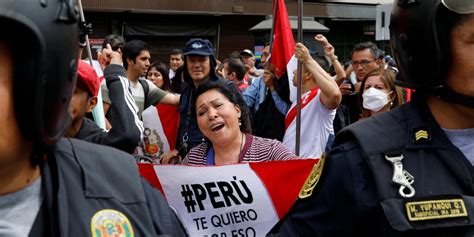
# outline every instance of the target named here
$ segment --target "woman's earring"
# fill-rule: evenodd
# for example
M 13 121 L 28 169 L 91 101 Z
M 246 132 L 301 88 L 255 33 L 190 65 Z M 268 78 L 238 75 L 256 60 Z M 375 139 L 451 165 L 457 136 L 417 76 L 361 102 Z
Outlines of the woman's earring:
M 238 124 L 240 128 L 242 124 L 241 122 L 241 119 L 239 117 L 239 121 Z

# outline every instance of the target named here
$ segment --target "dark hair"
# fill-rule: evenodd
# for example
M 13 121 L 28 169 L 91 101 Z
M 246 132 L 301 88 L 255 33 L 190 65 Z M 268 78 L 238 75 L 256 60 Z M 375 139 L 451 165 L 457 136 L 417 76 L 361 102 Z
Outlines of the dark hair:
M 227 70 L 226 70 L 228 75 L 235 71 L 236 75 L 236 76 L 239 81 L 243 81 L 246 73 L 245 67 L 243 63 L 240 59 L 236 58 L 226 58 L 222 64 L 222 65 L 227 64 Z
M 199 96 L 208 91 L 214 89 L 222 94 L 234 105 L 239 107 L 241 111 L 241 115 L 240 120 L 241 124 L 240 129 L 242 132 L 250 134 L 251 132 L 251 124 L 249 111 L 243 99 L 238 97 L 241 93 L 235 93 L 229 88 L 236 86 L 232 82 L 219 79 L 221 80 L 208 80 L 201 83 L 196 90 L 194 100 L 196 101 Z M 192 107 L 193 112 L 192 115 L 196 121 L 196 107 L 195 103 Z
M 238 51 L 233 51 L 229 54 L 229 58 L 235 58 L 240 59 L 241 57 L 240 56 L 240 52 Z
M 153 68 L 155 68 L 162 76 L 163 80 L 163 84 L 161 89 L 166 91 L 170 91 L 170 81 L 168 71 L 168 69 L 164 63 L 160 62 L 153 62 L 148 68 L 147 72 L 147 76 L 148 76 L 148 72 Z
M 171 91 L 175 93 L 181 93 L 181 87 L 183 82 L 184 72 L 184 68 L 185 67 L 181 66 L 176 69 L 174 77 L 170 79 L 171 83 Z
M 368 41 L 370 42 L 364 42 L 356 44 L 353 49 L 351 53 L 351 58 L 356 51 L 362 51 L 368 49 L 370 49 L 373 59 L 376 60 L 380 58 L 383 53 L 377 46 L 375 43 Z
M 313 55 L 315 56 L 312 56 L 315 61 L 321 66 L 321 68 L 327 72 L 331 71 L 330 70 L 330 65 L 327 59 L 323 56 L 317 55 Z
M 116 51 L 119 49 L 123 49 L 123 48 L 125 45 L 125 39 L 121 36 L 113 34 L 110 34 L 105 37 L 102 44 L 102 48 L 105 49 L 109 43 L 112 49 L 112 50 Z
M 148 44 L 140 40 L 133 40 L 129 42 L 124 45 L 122 53 L 123 62 L 124 69 L 128 69 L 128 64 L 127 59 L 132 59 L 133 63 L 143 50 L 149 51 L 149 47 L 150 48 Z
M 182 55 L 183 53 L 184 52 L 180 49 L 174 48 L 176 49 L 172 49 L 170 52 L 170 55 L 176 55 L 177 54 Z
M 396 75 L 394 71 L 390 69 L 386 69 L 376 68 L 368 73 L 363 79 L 361 83 L 360 90 L 358 94 L 359 105 L 361 109 L 362 113 L 362 117 L 368 117 L 368 111 L 363 108 L 363 99 L 362 95 L 365 90 L 365 84 L 368 78 L 374 76 L 380 76 L 380 79 L 386 88 L 392 91 L 395 96 L 393 103 L 390 108 L 395 108 L 403 104 L 403 95 L 401 87 L 395 85 L 395 79 Z

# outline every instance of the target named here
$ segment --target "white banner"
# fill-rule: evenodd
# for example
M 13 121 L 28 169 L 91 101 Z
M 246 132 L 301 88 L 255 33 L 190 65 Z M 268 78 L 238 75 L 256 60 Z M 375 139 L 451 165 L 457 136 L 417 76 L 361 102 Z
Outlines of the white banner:
M 170 206 L 176 210 L 178 216 L 183 223 L 189 235 L 196 236 L 226 237 L 231 236 L 265 236 L 269 231 L 279 220 L 278 216 L 266 189 L 264 185 L 260 179 L 248 164 L 227 166 L 212 166 L 199 168 L 183 166 L 153 166 L 159 179 L 166 197 Z

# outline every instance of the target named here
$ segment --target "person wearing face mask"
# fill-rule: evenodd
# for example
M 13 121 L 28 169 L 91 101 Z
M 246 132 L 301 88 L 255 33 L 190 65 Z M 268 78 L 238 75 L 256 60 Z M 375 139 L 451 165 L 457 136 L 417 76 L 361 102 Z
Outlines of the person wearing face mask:
M 359 93 L 359 105 L 362 111 L 361 120 L 377 114 L 388 111 L 403 104 L 401 88 L 395 85 L 395 75 L 392 70 L 382 69 L 378 68 L 368 73 L 361 82 L 361 93 Z

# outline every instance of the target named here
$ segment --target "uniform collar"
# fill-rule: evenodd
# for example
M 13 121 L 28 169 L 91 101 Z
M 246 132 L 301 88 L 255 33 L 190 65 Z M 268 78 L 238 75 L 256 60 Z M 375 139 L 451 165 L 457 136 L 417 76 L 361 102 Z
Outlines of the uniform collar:
M 407 140 L 406 149 L 433 148 L 439 148 L 459 151 L 450 141 L 433 116 L 425 100 L 418 100 L 416 98 L 405 107 L 404 115 L 406 116 L 406 124 L 408 128 L 407 133 Z

